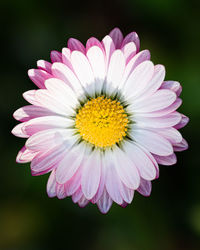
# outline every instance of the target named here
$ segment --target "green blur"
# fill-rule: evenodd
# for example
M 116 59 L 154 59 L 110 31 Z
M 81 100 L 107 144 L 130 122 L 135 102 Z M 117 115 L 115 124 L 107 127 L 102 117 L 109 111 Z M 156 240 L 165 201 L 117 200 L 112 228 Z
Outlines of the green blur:
M 28 0 L 16 1 L 2 0 L 1 5 L 1 90 L 0 106 L 1 118 L 0 143 L 1 147 L 0 240 L 0 250 L 49 250 L 53 249 L 112 250 L 200 250 L 200 166 L 199 162 L 200 80 L 200 29 L 199 2 L 194 0 L 125 0 L 111 1 L 107 0 L 97 1 L 50 1 Z M 32 177 L 30 171 L 30 164 L 15 164 L 15 158 L 18 151 L 23 145 L 25 140 L 12 136 L 10 132 L 17 122 L 12 118 L 12 113 L 18 108 L 27 104 L 22 97 L 22 93 L 35 87 L 27 75 L 27 69 L 36 67 L 36 61 L 40 59 L 50 60 L 49 54 L 52 49 L 59 50 L 67 46 L 67 38 L 76 37 L 85 43 L 88 37 L 94 36 L 100 39 L 117 25 L 126 34 L 134 30 L 138 33 L 141 41 L 141 49 L 150 49 L 152 56 L 152 61 L 156 64 L 164 64 L 167 72 L 166 79 L 180 81 L 183 87 L 182 97 L 183 103 L 180 111 L 190 117 L 190 122 L 186 128 L 182 129 L 182 133 L 189 143 L 190 147 L 187 152 L 177 153 L 178 163 L 174 166 L 160 166 L 160 179 L 153 181 L 153 192 L 148 199 L 136 193 L 131 205 L 124 209 L 114 204 L 107 215 L 102 215 L 94 204 L 82 209 L 72 202 L 71 197 L 60 201 L 56 198 L 50 199 L 46 193 L 46 183 L 49 175 Z

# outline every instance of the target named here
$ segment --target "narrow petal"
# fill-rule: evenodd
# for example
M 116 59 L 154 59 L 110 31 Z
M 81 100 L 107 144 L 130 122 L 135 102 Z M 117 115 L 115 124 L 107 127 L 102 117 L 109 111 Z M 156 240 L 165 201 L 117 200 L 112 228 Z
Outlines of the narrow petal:
M 143 98 L 145 96 L 150 96 L 158 90 L 163 82 L 163 81 L 165 77 L 165 67 L 162 65 L 155 65 L 154 70 L 154 71 L 153 75 L 151 79 L 142 91 L 138 94 L 138 99 L 139 97 Z
M 177 95 L 178 96 L 181 94 L 182 88 L 179 82 L 175 81 L 164 81 L 161 86 L 161 89 L 169 89 L 175 92 Z
M 94 76 L 94 75 L 89 62 L 85 55 L 78 51 L 73 51 L 71 56 L 72 64 L 74 70 L 83 87 L 88 91 L 90 85 L 91 90 L 90 88 L 89 94 L 93 95 L 95 91 Z
M 62 60 L 63 64 L 64 64 L 72 70 L 71 59 L 71 52 L 69 48 L 63 48 L 62 51 Z
M 110 61 L 110 58 L 115 49 L 115 46 L 113 41 L 111 37 L 110 36 L 106 36 L 102 41 L 103 46 L 104 46 L 106 58 L 106 67 L 107 67 Z
M 136 52 L 136 47 L 134 43 L 132 42 L 125 44 L 122 48 L 121 50 L 123 51 L 126 63 L 128 63 L 133 56 L 135 56 Z
M 152 153 L 163 156 L 165 156 L 169 155 L 173 153 L 173 149 L 171 144 L 170 144 L 168 140 L 167 140 L 163 137 L 155 132 L 145 129 L 137 128 L 131 131 L 131 135 L 136 142 L 144 147 Z
M 95 92 L 99 93 L 101 92 L 105 77 L 106 72 L 105 57 L 102 51 L 99 47 L 95 46 L 94 46 L 89 49 L 88 48 L 87 55 L 88 59 L 93 71 L 95 80 L 95 86 L 96 90 Z
M 23 128 L 23 131 L 29 136 L 34 134 L 40 131 L 49 129 L 58 128 L 63 128 L 63 129 L 71 127 L 74 123 L 72 120 L 65 117 L 55 116 L 42 116 L 44 117 L 40 117 L 32 119 L 25 124 Z
M 30 103 L 30 104 L 35 105 L 40 105 L 36 99 L 35 96 L 35 94 L 37 90 L 30 90 L 23 93 L 23 95 L 24 99 Z
M 89 202 L 89 199 L 88 201 L 84 195 L 83 195 L 78 202 L 78 205 L 82 208 L 86 206 Z
M 106 89 L 109 93 L 113 90 L 111 89 L 115 89 L 120 85 L 122 77 L 124 72 L 125 66 L 125 59 L 123 54 L 121 50 L 116 50 L 112 55 L 110 61 L 110 65 L 109 63 L 106 84 Z
M 129 188 L 133 189 L 137 189 L 139 185 L 140 179 L 139 173 L 136 167 L 133 162 L 132 163 L 122 150 L 116 147 L 114 150 L 113 155 L 114 153 L 113 160 L 115 161 L 116 167 L 117 172 L 122 182 Z
M 41 90 L 38 90 L 35 95 L 36 100 L 40 103 L 40 106 L 44 106 L 43 107 L 48 109 L 55 113 L 65 116 L 69 116 L 73 115 L 74 111 L 69 105 L 68 103 L 69 101 L 62 98 L 60 98 L 49 91 L 45 89 Z
M 100 41 L 94 37 L 92 37 L 88 39 L 86 43 L 86 53 L 91 47 L 95 46 L 99 47 L 102 51 L 104 50 L 102 45 Z
M 176 129 L 172 127 L 171 128 L 155 129 L 153 130 L 156 132 L 167 139 L 168 140 L 173 144 L 180 143 L 182 140 L 183 139 L 181 133 Z
M 54 50 L 53 52 L 52 50 L 50 55 L 52 63 L 57 62 L 62 62 L 62 53 Z
M 47 129 L 49 130 L 44 130 L 37 133 L 31 136 L 26 142 L 26 147 L 31 150 L 36 151 L 44 151 L 48 148 L 52 148 L 63 144 L 64 143 L 66 147 L 70 147 L 74 143 L 75 137 L 72 136 L 72 131 L 71 131 L 68 129 Z M 72 139 L 66 141 L 66 139 L 70 139 L 68 138 Z M 72 141 L 73 139 L 73 143 Z
M 81 184 L 82 167 L 83 166 L 80 166 L 77 170 L 76 172 L 70 180 L 65 183 L 65 191 L 68 196 L 71 196 L 72 195 L 80 188 Z M 82 188 L 81 191 L 82 193 Z
M 46 82 L 44 81 L 52 77 L 52 75 L 43 70 L 39 69 L 31 69 L 29 70 L 28 71 L 28 75 L 31 80 L 40 88 L 45 88 L 44 82 Z
M 137 66 L 130 75 L 126 82 L 125 86 L 124 87 L 124 93 L 126 97 L 130 99 L 130 98 L 139 94 L 146 86 L 152 77 L 154 72 L 154 67 L 153 63 L 149 61 L 145 61 Z
M 151 191 L 152 189 L 152 185 L 150 181 L 145 180 L 141 178 L 140 185 L 138 189 L 137 190 L 138 192 L 144 196 L 150 196 Z
M 49 197 L 55 197 L 56 195 L 56 181 L 55 174 L 55 170 L 53 170 L 50 175 L 47 183 L 47 193 Z
M 188 121 L 189 123 L 189 118 L 186 116 L 182 114 L 181 115 L 181 120 L 180 121 L 177 125 L 173 126 L 177 129 L 180 129 L 187 125 Z
M 71 108 L 75 108 L 79 103 L 79 102 L 75 93 L 69 86 L 65 84 L 62 80 L 54 78 L 52 78 L 50 79 L 45 81 L 45 85 L 48 90 L 57 98 L 63 101 L 61 102 L 63 103 L 67 103 L 65 104 L 71 107 Z
M 83 44 L 78 40 L 73 38 L 70 38 L 68 41 L 68 48 L 72 51 L 79 51 L 83 53 L 84 55 L 85 53 L 85 48 Z
M 137 66 L 143 62 L 146 61 L 150 60 L 150 52 L 148 50 L 144 50 L 142 51 L 137 54 L 132 58 L 131 59 L 126 66 L 125 69 L 122 80 L 121 81 L 120 88 L 124 88 L 123 87 L 127 80 L 130 75 Z
M 60 199 L 64 199 L 67 195 L 65 191 L 65 187 L 63 183 L 62 185 L 57 183 L 56 188 L 56 194 L 59 200 Z
M 37 153 L 31 151 L 24 146 L 18 153 L 18 154 L 16 158 L 16 162 L 19 163 L 26 163 L 32 161 L 32 160 L 35 156 Z
M 59 147 L 51 149 L 47 151 L 39 153 L 35 156 L 31 163 L 31 169 L 32 175 L 38 175 L 46 173 L 54 169 L 59 162 L 64 156 L 65 152 L 65 146 L 60 147 L 59 145 Z
M 181 151 L 187 150 L 188 149 L 188 145 L 187 141 L 183 138 L 183 140 L 179 143 L 173 145 L 174 151 L 180 152 Z
M 106 214 L 108 212 L 112 205 L 112 200 L 108 193 L 107 192 L 105 188 L 104 191 L 101 197 L 97 203 L 99 210 L 104 214 Z
M 65 156 L 59 164 L 56 173 L 56 178 L 58 183 L 62 184 L 66 182 L 72 178 L 80 166 L 83 159 L 84 154 L 85 150 L 84 145 L 80 144 L 76 145 L 78 146 L 75 146 L 67 152 Z
M 84 161 L 81 183 L 83 193 L 88 200 L 92 199 L 96 193 L 99 185 L 101 173 L 101 161 L 100 154 L 97 152 L 93 151 L 89 158 Z
M 136 123 L 139 127 L 140 126 L 148 128 L 165 128 L 169 127 L 174 126 L 179 123 L 181 119 L 181 115 L 177 112 L 173 112 L 171 113 L 161 117 L 150 117 L 140 116 L 135 114 L 133 118 L 132 118 Z
M 174 153 L 168 156 L 164 156 L 154 155 L 155 160 L 159 163 L 157 164 L 166 165 L 172 165 L 176 164 L 177 160 L 177 158 L 175 154 Z
M 176 94 L 173 92 L 169 90 L 166 90 L 162 89 L 164 90 L 159 90 L 155 92 L 152 96 L 140 100 L 136 100 L 130 105 L 130 109 L 134 110 L 135 113 L 155 112 L 156 111 L 161 110 L 171 105 L 176 99 Z
M 23 130 L 23 126 L 24 127 L 26 123 L 24 122 L 25 123 L 21 123 L 17 125 L 12 129 L 11 133 L 16 136 L 19 137 L 23 138 L 27 138 L 30 136 Z
M 112 39 L 115 45 L 116 49 L 119 49 L 121 47 L 123 39 L 123 35 L 119 28 L 114 28 L 109 34 L 109 35 Z
M 22 122 L 29 121 L 31 119 L 38 117 L 45 116 L 49 116 L 54 115 L 56 114 L 47 109 L 39 106 L 32 105 L 28 105 L 23 107 L 15 111 L 13 115 L 15 119 L 20 121 Z
M 132 32 L 128 34 L 124 39 L 121 46 L 122 47 L 128 43 L 133 42 L 135 43 L 137 50 L 138 53 L 140 46 L 140 41 L 138 36 L 136 32 Z
M 83 93 L 83 89 L 80 82 L 77 78 L 74 73 L 70 68 L 65 65 L 61 63 L 54 63 L 52 66 L 52 74 L 56 77 L 62 80 L 63 81 L 72 88 L 76 92 L 77 96 L 81 95 Z
M 76 203 L 80 200 L 83 195 L 81 188 L 80 186 L 79 189 L 72 195 L 72 199 L 74 203 Z
M 136 143 L 132 142 L 133 143 L 127 142 L 126 142 L 124 146 L 125 147 L 125 151 L 128 156 L 137 168 L 142 178 L 148 180 L 152 180 L 156 178 L 156 168 L 154 165 L 154 164 L 145 152 L 139 147 L 138 147 Z
M 106 189 L 108 193 L 112 199 L 112 200 L 118 204 L 122 204 L 123 202 L 123 200 L 120 191 L 120 186 L 122 186 L 121 180 L 119 178 L 115 168 L 115 164 L 112 159 L 112 155 L 108 154 L 105 154 L 105 161 L 106 173 L 106 177 L 105 181 Z
M 38 59 L 37 64 L 38 69 L 41 69 L 45 71 L 50 74 L 51 74 L 51 66 L 52 64 L 47 61 L 43 60 L 39 60 Z

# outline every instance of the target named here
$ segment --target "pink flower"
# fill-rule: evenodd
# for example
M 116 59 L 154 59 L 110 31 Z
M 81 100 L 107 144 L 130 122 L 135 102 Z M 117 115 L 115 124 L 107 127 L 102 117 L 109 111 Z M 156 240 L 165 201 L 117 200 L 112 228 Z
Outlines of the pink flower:
M 40 59 L 37 63 L 38 69 L 32 69 L 28 71 L 29 78 L 40 88 L 25 92 L 23 96 L 31 105 L 20 108 L 14 114 L 15 119 L 21 122 L 12 130 L 13 134 L 19 137 L 28 138 L 25 145 L 18 153 L 17 162 L 22 163 L 31 162 L 32 175 L 40 175 L 50 172 L 47 188 L 48 197 L 58 196 L 59 200 L 71 195 L 73 201 L 83 207 L 90 202 L 96 204 L 102 213 L 107 213 L 111 206 L 113 201 L 124 207 L 132 201 L 135 190 L 145 196 L 149 196 L 151 192 L 151 181 L 159 177 L 159 169 L 158 164 L 171 165 L 176 163 L 176 156 L 173 151 L 181 151 L 187 149 L 188 145 L 178 130 L 188 124 L 188 118 L 175 110 L 183 103 L 179 97 L 182 88 L 177 81 L 164 81 L 165 75 L 165 68 L 161 65 L 154 65 L 150 60 L 150 53 L 147 49 L 139 52 L 140 41 L 137 34 L 133 32 L 124 37 L 119 29 L 115 28 L 101 42 L 93 37 L 88 40 L 85 47 L 80 41 L 72 38 L 68 40 L 68 48 L 63 48 L 61 52 L 51 51 L 51 63 Z

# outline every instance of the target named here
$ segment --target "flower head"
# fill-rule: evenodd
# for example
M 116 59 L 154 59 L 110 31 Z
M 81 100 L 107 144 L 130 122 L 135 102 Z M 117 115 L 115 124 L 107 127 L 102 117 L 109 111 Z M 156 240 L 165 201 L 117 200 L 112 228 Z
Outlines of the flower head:
M 188 118 L 176 111 L 182 102 L 179 96 L 181 92 L 181 85 L 175 81 L 164 81 L 165 75 L 165 68 L 161 65 L 154 65 L 150 60 L 150 54 L 148 50 L 139 51 L 139 38 L 135 32 L 130 33 L 124 38 L 120 30 L 116 28 L 100 42 L 95 37 L 88 40 L 85 47 L 80 41 L 72 38 L 68 40 L 68 47 L 62 49 L 62 53 L 55 51 L 51 51 L 51 63 L 43 60 L 37 62 L 38 69 L 32 69 L 28 71 L 29 78 L 40 88 L 25 92 L 23 96 L 31 105 L 20 108 L 14 114 L 15 119 L 21 121 L 12 131 L 14 135 L 21 137 L 28 138 L 25 145 L 18 153 L 17 162 L 22 163 L 31 162 L 31 170 L 33 175 L 40 175 L 50 172 L 47 188 L 47 192 L 50 197 L 56 196 L 61 199 L 71 195 L 73 201 L 82 207 L 90 203 L 96 203 L 102 213 L 106 213 L 111 206 L 113 201 L 124 207 L 132 201 L 135 190 L 145 196 L 151 195 L 151 181 L 159 176 L 158 164 L 169 165 L 176 163 L 176 156 L 173 151 L 181 151 L 187 149 L 187 144 L 178 130 L 187 124 Z

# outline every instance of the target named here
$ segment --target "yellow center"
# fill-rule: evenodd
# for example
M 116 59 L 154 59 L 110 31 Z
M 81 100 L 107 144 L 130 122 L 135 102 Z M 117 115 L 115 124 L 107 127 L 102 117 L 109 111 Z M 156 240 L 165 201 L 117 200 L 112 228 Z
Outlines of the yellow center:
M 122 105 L 118 101 L 102 96 L 89 100 L 82 108 L 80 108 L 76 116 L 75 126 L 83 139 L 89 142 L 98 147 L 104 148 L 105 147 L 111 146 L 121 141 L 126 134 L 128 122 L 127 114 L 125 112 Z

